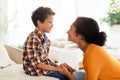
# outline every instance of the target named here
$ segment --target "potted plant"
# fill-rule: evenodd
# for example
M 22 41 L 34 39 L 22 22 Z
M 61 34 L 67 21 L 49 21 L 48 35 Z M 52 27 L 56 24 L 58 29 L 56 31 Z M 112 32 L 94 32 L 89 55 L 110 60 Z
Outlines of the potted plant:
M 110 46 L 115 47 L 120 47 L 120 42 L 117 42 L 120 40 L 119 35 L 120 37 L 120 0 L 110 0 L 110 4 L 108 9 L 107 16 L 103 18 L 102 17 L 102 22 L 104 22 L 108 24 L 109 33 L 108 36 L 109 40 L 108 38 L 108 44 L 109 42 Z
M 107 23 L 111 26 L 115 25 L 118 24 L 116 25 L 120 24 L 120 0 L 110 0 L 110 3 L 109 8 L 107 13 L 107 17 L 105 17 L 102 19 L 102 23 L 103 22 Z

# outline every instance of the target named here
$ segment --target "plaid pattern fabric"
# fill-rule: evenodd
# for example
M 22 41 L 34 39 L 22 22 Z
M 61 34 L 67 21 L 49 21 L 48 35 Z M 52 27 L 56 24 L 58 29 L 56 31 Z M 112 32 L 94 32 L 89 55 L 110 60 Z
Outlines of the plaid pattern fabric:
M 24 72 L 32 76 L 45 75 L 50 73 L 51 71 L 40 69 L 39 69 L 35 66 L 41 62 L 45 64 L 50 65 L 50 61 L 47 57 L 49 52 L 50 45 L 50 41 L 45 34 L 43 34 L 38 30 L 40 29 L 34 28 L 36 29 L 32 32 L 30 34 L 27 38 L 24 45 L 23 60 L 23 69 L 26 71 Z

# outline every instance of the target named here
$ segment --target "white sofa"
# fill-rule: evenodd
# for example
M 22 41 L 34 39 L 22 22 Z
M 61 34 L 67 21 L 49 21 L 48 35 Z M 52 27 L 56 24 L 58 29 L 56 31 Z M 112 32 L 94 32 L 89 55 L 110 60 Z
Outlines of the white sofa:
M 5 45 L 4 47 L 4 45 L 0 43 L 0 80 L 59 80 L 59 79 L 51 77 L 43 76 L 30 76 L 25 74 L 22 67 L 22 50 L 18 49 L 14 47 L 8 46 L 10 45 Z
M 4 65 L 2 66 L 7 68 L 0 69 L 0 80 L 15 80 L 13 79 L 18 80 L 38 80 L 36 79 L 43 80 L 57 80 L 59 79 L 48 77 L 43 76 L 37 77 L 32 77 L 24 74 L 22 68 L 22 50 L 14 47 L 8 46 L 10 45 L 5 45 L 5 49 L 6 49 L 8 53 L 6 53 L 10 56 L 7 56 L 8 60 L 9 61 L 4 60 L 4 59 L 1 61 L 0 59 L 0 63 L 1 66 L 1 62 L 3 61 L 7 62 L 7 64 L 2 64 Z M 52 44 L 49 55 L 48 54 L 49 58 L 50 58 L 55 61 L 59 63 L 57 64 L 65 63 L 69 64 L 71 66 L 75 69 L 78 70 L 80 66 L 79 65 L 80 62 L 82 62 L 82 55 L 83 55 L 81 50 L 78 48 L 76 44 L 69 42 L 65 40 L 61 40 L 61 39 L 59 40 L 52 40 Z M 117 59 L 120 60 L 120 48 L 116 48 L 105 46 L 106 50 Z M 1 55 L 1 50 L 4 50 L 0 47 L 0 58 L 1 59 L 2 58 Z M 9 65 L 8 63 L 9 63 L 13 65 Z

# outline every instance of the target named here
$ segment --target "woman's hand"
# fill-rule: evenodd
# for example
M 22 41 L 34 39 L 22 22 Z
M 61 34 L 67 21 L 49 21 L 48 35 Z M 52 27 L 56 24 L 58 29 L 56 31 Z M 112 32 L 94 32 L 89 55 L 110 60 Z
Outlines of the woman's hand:
M 66 67 L 71 74 L 76 70 L 74 69 L 67 64 L 68 63 L 62 63 L 64 64 L 60 64 Z
M 68 69 L 66 69 L 68 68 L 63 65 L 60 65 L 59 69 L 58 70 L 59 73 L 63 75 L 68 77 L 69 79 L 70 80 L 76 80 L 72 75 Z
M 68 67 L 63 66 L 65 65 L 60 65 L 57 69 L 60 74 L 67 76 L 69 74 L 71 74 L 67 68 Z

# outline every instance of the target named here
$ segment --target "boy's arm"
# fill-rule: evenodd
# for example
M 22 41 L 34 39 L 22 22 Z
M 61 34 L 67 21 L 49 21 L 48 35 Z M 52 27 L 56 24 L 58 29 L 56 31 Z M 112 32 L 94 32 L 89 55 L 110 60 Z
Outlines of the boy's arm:
M 39 55 L 41 54 L 45 54 L 43 53 L 39 53 L 42 52 L 43 52 L 41 48 L 41 51 L 39 50 L 38 49 L 38 44 L 37 46 L 38 42 L 38 37 L 34 36 L 30 37 L 29 37 L 28 41 L 26 47 L 27 45 L 27 50 L 29 54 L 28 58 L 30 59 L 31 63 L 32 64 L 38 68 L 41 69 L 49 70 L 53 70 L 56 71 L 57 69 L 55 67 L 56 65 L 52 63 L 52 65 L 51 64 L 49 65 L 46 64 L 41 62 L 42 58 L 42 56 L 45 56 L 43 55 Z M 53 64 L 55 66 L 52 66 Z M 39 41 L 39 43 L 40 43 L 40 42 Z M 32 43 L 32 44 L 31 45 L 31 43 Z M 42 45 L 42 44 L 41 43 L 41 45 Z M 51 62 L 51 61 L 50 60 L 50 62 Z M 38 62 L 39 62 L 39 63 L 38 64 Z
M 55 63 L 51 61 L 50 64 L 51 65 L 56 67 L 59 66 Z
M 37 68 L 48 70 L 50 70 L 57 71 L 57 67 L 50 65 L 45 64 L 41 62 L 37 65 Z

